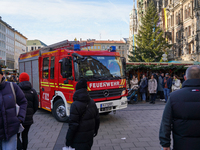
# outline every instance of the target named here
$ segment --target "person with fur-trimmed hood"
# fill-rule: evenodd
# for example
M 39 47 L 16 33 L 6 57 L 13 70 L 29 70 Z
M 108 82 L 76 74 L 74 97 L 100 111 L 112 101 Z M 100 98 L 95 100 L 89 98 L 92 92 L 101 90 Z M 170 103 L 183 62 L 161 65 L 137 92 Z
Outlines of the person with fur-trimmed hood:
M 73 102 L 70 109 L 69 126 L 69 128 L 66 137 L 66 146 L 70 146 L 76 150 L 91 150 L 91 148 L 93 144 L 93 138 L 97 135 L 100 123 L 99 114 L 97 107 L 95 103 L 90 97 L 87 90 L 87 81 L 86 79 L 82 79 L 77 83 L 76 87 L 76 91 L 73 96 Z

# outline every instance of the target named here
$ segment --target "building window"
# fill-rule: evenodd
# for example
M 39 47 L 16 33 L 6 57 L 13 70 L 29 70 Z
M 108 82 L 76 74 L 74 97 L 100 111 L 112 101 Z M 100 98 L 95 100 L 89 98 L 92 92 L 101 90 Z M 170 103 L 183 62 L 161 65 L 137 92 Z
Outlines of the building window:
M 96 49 L 96 46 L 94 46 L 94 49 Z
M 191 26 L 189 26 L 189 36 L 191 36 Z
M 105 48 L 105 46 L 102 46 L 103 51 Z
M 34 49 L 34 47 L 31 47 L 32 52 Z
M 98 46 L 98 49 L 100 49 L 100 46 Z
M 188 10 L 188 17 L 190 17 L 190 10 L 191 12 L 190 8 L 190 4 L 189 3 Z
M 93 49 L 93 46 L 91 46 L 91 49 Z
M 42 73 L 43 79 L 48 79 L 49 73 L 48 74 L 49 70 L 49 57 L 45 57 L 47 58 L 43 58 L 43 72 Z
M 189 54 L 191 54 L 191 42 L 189 45 Z
M 188 30 L 186 26 L 185 31 L 185 37 L 189 36 L 188 35 Z
M 121 49 L 121 46 L 119 46 L 119 49 Z
M 176 24 L 178 24 L 178 11 L 176 14 Z
M 185 5 L 185 20 L 187 17 L 187 7 Z

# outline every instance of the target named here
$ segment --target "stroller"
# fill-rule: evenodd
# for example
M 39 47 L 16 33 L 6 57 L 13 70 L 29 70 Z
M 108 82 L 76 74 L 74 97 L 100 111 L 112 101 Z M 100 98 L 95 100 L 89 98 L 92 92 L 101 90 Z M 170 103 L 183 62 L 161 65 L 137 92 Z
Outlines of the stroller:
M 138 90 L 138 86 L 134 86 L 132 89 L 128 89 L 128 96 L 127 97 L 128 103 L 133 104 L 135 103 L 136 105 L 138 103 L 137 94 Z

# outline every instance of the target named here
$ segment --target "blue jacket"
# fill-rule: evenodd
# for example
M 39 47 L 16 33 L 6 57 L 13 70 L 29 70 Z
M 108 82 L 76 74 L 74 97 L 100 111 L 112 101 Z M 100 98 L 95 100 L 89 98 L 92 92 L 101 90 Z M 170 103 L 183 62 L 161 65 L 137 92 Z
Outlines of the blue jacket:
M 13 84 L 16 96 L 16 102 L 15 104 L 15 101 L 13 93 L 9 82 L 5 82 L 4 78 L 0 84 L 0 140 L 6 140 L 10 139 L 13 135 L 17 134 L 19 129 L 20 121 L 20 119 L 23 123 L 25 118 L 26 113 L 27 101 L 21 89 L 14 83 Z M 16 116 L 16 103 L 21 107 L 20 108 L 18 116 Z
M 167 83 L 168 89 L 171 89 L 172 83 L 172 79 L 170 78 L 166 78 L 166 77 L 164 78 L 163 78 L 162 82 L 163 90 L 165 85 L 164 80 L 165 78 L 167 79 Z

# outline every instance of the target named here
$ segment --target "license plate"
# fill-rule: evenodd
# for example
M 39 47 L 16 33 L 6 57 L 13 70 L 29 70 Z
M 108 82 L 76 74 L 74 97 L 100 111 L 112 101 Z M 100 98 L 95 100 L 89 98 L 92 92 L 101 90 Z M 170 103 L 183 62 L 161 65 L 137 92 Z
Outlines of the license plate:
M 108 107 L 104 108 L 105 110 L 103 111 L 108 111 L 112 110 L 112 107 Z
M 113 106 L 113 105 L 112 101 L 111 103 L 105 103 L 100 105 L 101 108 L 109 107 Z

